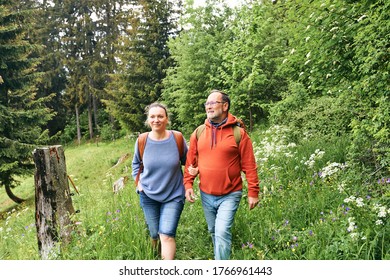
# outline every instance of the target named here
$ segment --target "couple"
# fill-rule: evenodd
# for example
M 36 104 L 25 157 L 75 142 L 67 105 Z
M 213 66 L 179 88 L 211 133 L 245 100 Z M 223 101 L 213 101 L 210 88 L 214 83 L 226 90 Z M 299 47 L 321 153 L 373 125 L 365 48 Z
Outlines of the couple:
M 204 213 L 212 239 L 214 248 L 214 258 L 218 260 L 228 260 L 231 252 L 231 229 L 236 211 L 242 195 L 242 187 L 241 170 L 245 173 L 248 184 L 248 198 L 249 208 L 253 209 L 258 203 L 259 183 L 256 164 L 251 140 L 245 130 L 240 128 L 239 140 L 235 137 L 233 127 L 237 124 L 237 119 L 229 113 L 230 100 L 227 94 L 218 90 L 212 90 L 205 104 L 207 118 L 204 131 L 199 132 L 195 131 L 191 134 L 189 149 L 182 137 L 184 152 L 181 156 L 173 133 L 166 129 L 169 120 L 166 107 L 158 103 L 151 104 L 147 109 L 147 124 L 151 127 L 151 131 L 148 135 L 142 160 L 143 167 L 137 185 L 137 190 L 153 244 L 156 248 L 160 239 L 162 259 L 174 259 L 176 251 L 175 235 L 181 213 L 184 207 L 184 200 L 194 203 L 193 181 L 199 172 L 200 186 L 201 199 Z M 132 165 L 132 175 L 135 180 L 141 167 L 141 159 L 137 139 Z M 181 165 L 185 165 L 184 180 Z

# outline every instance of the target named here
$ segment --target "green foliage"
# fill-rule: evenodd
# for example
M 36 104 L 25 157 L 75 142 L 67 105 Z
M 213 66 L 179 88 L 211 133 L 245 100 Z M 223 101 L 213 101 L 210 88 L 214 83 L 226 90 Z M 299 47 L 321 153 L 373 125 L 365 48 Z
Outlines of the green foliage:
M 185 133 L 189 134 L 200 124 L 204 122 L 205 117 L 203 104 L 207 97 L 209 90 L 216 88 L 223 89 L 222 79 L 218 79 L 218 69 L 222 61 L 221 53 L 219 51 L 223 46 L 225 41 L 229 40 L 231 32 L 226 28 L 230 21 L 231 9 L 215 6 L 218 1 L 210 1 L 207 6 L 198 8 L 186 7 L 186 12 L 188 16 L 183 18 L 180 24 L 186 28 L 180 32 L 179 36 L 170 40 L 169 45 L 172 58 L 175 62 L 174 66 L 167 70 L 167 77 L 164 81 L 164 88 L 163 99 L 169 106 L 174 116 L 172 123 L 174 127 L 178 127 Z
M 38 98 L 37 93 L 37 85 L 40 80 L 41 74 L 35 70 L 39 62 L 33 55 L 36 49 L 40 49 L 38 45 L 30 44 L 28 40 L 28 17 L 32 16 L 31 11 L 13 6 L 11 2 L 7 1 L 0 1 L 0 23 L 1 27 L 0 38 L 0 131 L 0 186 L 8 188 L 16 186 L 16 176 L 23 175 L 31 172 L 32 162 L 32 155 L 33 145 L 46 143 L 48 139 L 47 134 L 42 128 L 52 116 L 51 110 L 43 106 L 51 97 Z
M 370 177 L 347 161 L 346 148 L 350 141 L 346 138 L 334 139 L 314 138 L 303 140 L 298 144 L 289 140 L 290 131 L 287 127 L 275 126 L 265 130 L 252 132 L 262 193 L 259 207 L 249 211 L 246 190 L 235 218 L 233 229 L 232 260 L 390 260 L 389 179 L 376 176 Z M 70 244 L 62 247 L 57 259 L 64 260 L 153 260 L 159 258 L 151 248 L 145 223 L 132 180 L 116 195 L 112 193 L 112 185 L 119 177 L 130 174 L 131 155 L 135 139 L 123 138 L 111 143 L 87 144 L 66 147 L 67 172 L 75 183 L 80 193 L 72 196 L 73 204 L 78 213 L 74 215 L 75 230 Z M 28 201 L 12 210 L 10 206 L 3 208 L 5 197 L 0 195 L 0 209 L 5 210 L 0 221 L 0 255 L 2 259 L 39 259 L 36 238 L 33 201 Z M 199 259 L 204 260 L 213 259 L 212 241 L 207 229 L 199 196 L 199 189 L 195 188 L 197 199 L 194 204 L 186 204 L 180 220 L 177 235 L 177 259 L 184 260 Z M 23 185 L 33 198 L 32 177 L 25 179 Z M 118 158 L 126 158 L 119 162 Z

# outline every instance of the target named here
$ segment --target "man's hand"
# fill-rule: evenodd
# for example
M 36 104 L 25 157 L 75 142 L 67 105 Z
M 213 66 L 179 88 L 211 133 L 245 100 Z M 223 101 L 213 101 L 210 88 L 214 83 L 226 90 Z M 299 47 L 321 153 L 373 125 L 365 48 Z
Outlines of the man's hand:
M 248 199 L 249 209 L 251 210 L 258 205 L 259 201 L 259 198 L 257 197 L 248 197 Z
M 187 189 L 185 194 L 186 200 L 192 203 L 195 201 L 195 199 L 194 201 L 195 197 L 194 192 L 192 188 L 188 189 Z

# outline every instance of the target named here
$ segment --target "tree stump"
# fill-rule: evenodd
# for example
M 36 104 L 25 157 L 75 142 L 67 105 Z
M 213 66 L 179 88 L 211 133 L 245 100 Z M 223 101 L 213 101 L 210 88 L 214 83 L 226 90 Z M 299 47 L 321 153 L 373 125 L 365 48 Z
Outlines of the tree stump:
M 64 151 L 61 145 L 46 147 L 34 149 L 33 156 L 36 169 L 34 177 L 35 181 L 36 224 L 39 252 L 42 259 L 54 259 L 59 252 L 60 248 L 60 244 L 65 244 L 69 243 L 71 235 L 72 227 L 71 215 L 75 213 L 72 202 L 66 168 Z

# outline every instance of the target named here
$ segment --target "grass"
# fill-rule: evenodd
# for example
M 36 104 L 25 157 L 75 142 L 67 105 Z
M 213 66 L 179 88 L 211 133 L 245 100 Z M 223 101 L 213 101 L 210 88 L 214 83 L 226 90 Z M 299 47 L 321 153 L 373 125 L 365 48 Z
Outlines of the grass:
M 319 260 L 390 259 L 389 191 L 390 178 L 363 177 L 358 169 L 347 164 L 345 151 L 349 139 L 308 139 L 296 144 L 287 142 L 288 129 L 280 127 L 274 127 L 266 131 L 258 132 L 252 135 L 261 178 L 262 199 L 258 208 L 249 212 L 245 192 L 236 216 L 233 231 L 232 259 L 247 260 L 257 259 L 274 260 Z M 119 194 L 112 194 L 112 183 L 123 175 L 130 175 L 134 140 L 124 138 L 112 143 L 86 144 L 79 146 L 70 146 L 65 148 L 67 171 L 81 192 L 72 196 L 74 208 L 79 211 L 75 218 L 76 225 L 70 245 L 62 246 L 58 259 L 108 260 L 113 259 L 159 259 L 150 246 L 147 230 L 132 179 Z M 35 227 L 34 192 L 33 177 L 21 179 L 21 185 L 14 190 L 16 194 L 28 200 L 20 205 L 11 204 L 4 193 L 0 193 L 0 208 L 3 216 L 0 222 L 0 259 L 39 259 Z M 187 260 L 196 259 L 206 260 L 213 258 L 211 241 L 203 215 L 199 199 L 193 204 L 186 203 L 177 232 L 177 259 Z M 130 154 L 124 162 L 118 163 L 118 158 Z

